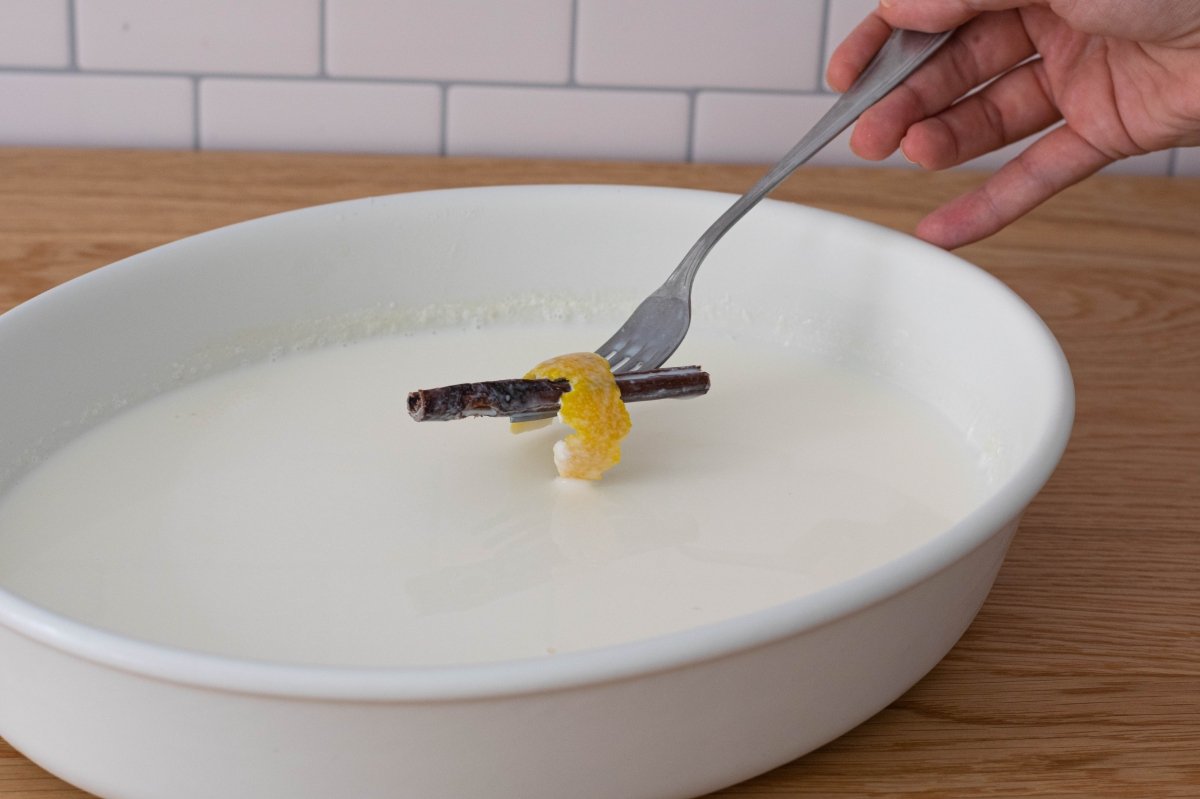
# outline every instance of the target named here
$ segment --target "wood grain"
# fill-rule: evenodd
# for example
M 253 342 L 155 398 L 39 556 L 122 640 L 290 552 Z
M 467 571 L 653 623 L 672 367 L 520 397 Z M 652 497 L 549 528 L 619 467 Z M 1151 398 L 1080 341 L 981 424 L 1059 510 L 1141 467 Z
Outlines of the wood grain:
M 1004 232 L 961 253 L 1008 283 L 1042 315 L 1063 344 L 1077 380 L 1078 405 L 1076 430 L 1061 467 L 1029 510 L 993 591 L 973 626 L 944 661 L 900 700 L 843 738 L 770 774 L 717 793 L 715 797 L 1197 797 L 1200 792 L 1200 180 L 1100 176 L 1072 189 Z M 80 273 L 149 247 L 217 226 L 307 205 L 378 194 L 444 187 L 516 183 L 618 183 L 663 185 L 741 192 L 761 169 L 733 166 L 177 152 L 0 150 L 0 311 Z M 807 169 L 780 187 L 775 197 L 848 213 L 899 229 L 911 229 L 922 213 L 978 182 L 980 176 L 964 172 L 931 175 L 912 171 Z M 51 777 L 0 741 L 0 798 L 9 799 L 77 799 L 88 796 Z

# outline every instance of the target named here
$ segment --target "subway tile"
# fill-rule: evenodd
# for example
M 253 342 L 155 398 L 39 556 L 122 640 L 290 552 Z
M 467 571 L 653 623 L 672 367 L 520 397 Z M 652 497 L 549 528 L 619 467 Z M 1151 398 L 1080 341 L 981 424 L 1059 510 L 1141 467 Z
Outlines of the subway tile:
M 704 162 L 763 163 L 774 162 L 790 150 L 830 107 L 837 97 L 823 94 L 791 95 L 721 92 L 703 92 L 697 97 L 693 158 Z M 850 150 L 847 130 L 813 157 L 810 163 L 821 165 L 869 165 Z M 908 163 L 897 153 L 881 163 L 888 166 L 904 166 Z
M 571 0 L 509 0 L 500 3 L 483 0 L 326 0 L 327 38 L 327 67 L 330 74 L 339 76 L 445 80 L 565 83 L 568 78 L 572 8 Z
M 1174 174 L 1181 177 L 1187 177 L 1200 178 L 1200 147 L 1189 147 L 1176 149 L 1175 155 Z
M 224 149 L 382 152 L 435 154 L 440 150 L 441 90 L 431 85 L 391 85 L 375 82 L 227 79 L 215 78 L 200 82 L 200 146 L 205 149 Z
M 319 0 L 212 0 L 168 3 L 157 0 L 88 0 L 76 4 L 76 29 L 79 65 L 86 69 L 212 73 L 248 73 L 278 75 L 316 75 L 320 65 Z
M 193 144 L 193 88 L 191 79 L 180 77 L 97 76 L 68 73 L 0 73 L 0 144 L 8 145 L 148 147 L 153 148 L 190 148 Z
M 0 0 L 0 66 L 13 67 L 65 68 L 70 64 L 67 0 Z
M 824 2 L 818 0 L 578 0 L 576 79 L 583 84 L 661 87 L 706 87 L 793 90 L 812 90 L 818 85 L 819 57 Z
M 448 90 L 447 149 L 450 155 L 491 155 L 566 158 L 623 158 L 668 161 L 685 160 L 688 122 L 688 100 L 684 94 L 654 91 L 456 86 Z

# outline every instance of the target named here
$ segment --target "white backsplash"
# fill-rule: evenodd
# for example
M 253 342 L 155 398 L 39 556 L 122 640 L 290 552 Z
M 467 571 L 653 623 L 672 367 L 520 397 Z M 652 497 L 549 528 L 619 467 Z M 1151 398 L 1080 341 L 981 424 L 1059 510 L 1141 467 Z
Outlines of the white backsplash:
M 876 3 L 871 0 L 0 0 L 0 147 L 25 145 L 287 150 L 739 162 L 766 162 L 778 158 L 833 101 L 822 75 L 828 53 Z M 1200 175 L 1200 156 L 1192 149 L 1146 155 L 1109 168 L 1126 173 Z M 859 164 L 844 136 L 816 158 L 818 164 Z M 992 169 L 1017 148 L 974 163 Z M 883 163 L 904 165 L 899 155 Z

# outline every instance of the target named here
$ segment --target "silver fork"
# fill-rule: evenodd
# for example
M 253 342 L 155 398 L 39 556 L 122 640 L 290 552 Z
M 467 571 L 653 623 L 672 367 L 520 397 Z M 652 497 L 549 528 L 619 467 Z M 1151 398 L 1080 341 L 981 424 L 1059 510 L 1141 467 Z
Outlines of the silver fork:
M 614 373 L 653 369 L 662 365 L 681 344 L 690 326 L 692 285 L 700 265 L 711 250 L 730 228 L 781 182 L 848 127 L 867 109 L 881 99 L 920 66 L 948 40 L 954 31 L 933 34 L 897 29 L 890 36 L 856 81 L 797 144 L 703 233 L 663 284 L 643 301 L 612 337 L 595 351 L 608 360 Z M 553 414 L 524 414 L 512 417 L 515 422 L 549 417 Z

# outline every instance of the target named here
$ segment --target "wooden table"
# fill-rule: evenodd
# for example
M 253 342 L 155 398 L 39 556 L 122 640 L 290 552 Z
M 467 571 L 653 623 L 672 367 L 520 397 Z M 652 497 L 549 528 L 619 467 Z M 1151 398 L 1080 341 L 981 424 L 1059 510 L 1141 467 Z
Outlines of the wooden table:
M 993 239 L 962 250 L 962 255 L 1005 280 L 1044 317 L 1064 346 L 1078 384 L 1078 415 L 1073 439 L 1060 468 L 1030 509 L 987 604 L 961 642 L 935 670 L 894 704 L 849 734 L 810 755 L 750 782 L 719 792 L 718 797 L 1200 797 L 1200 180 L 1102 177 L 1074 188 Z M 303 155 L 31 150 L 0 150 L 0 311 L 73 276 L 158 244 L 232 222 L 307 205 L 376 194 L 482 184 L 588 182 L 668 185 L 740 192 L 761 173 L 757 167 Z M 808 169 L 782 186 L 773 196 L 854 215 L 900 229 L 910 229 L 922 213 L 979 181 L 979 175 L 857 169 Z M 34 766 L 0 740 L 0 799 L 63 799 L 87 796 Z

